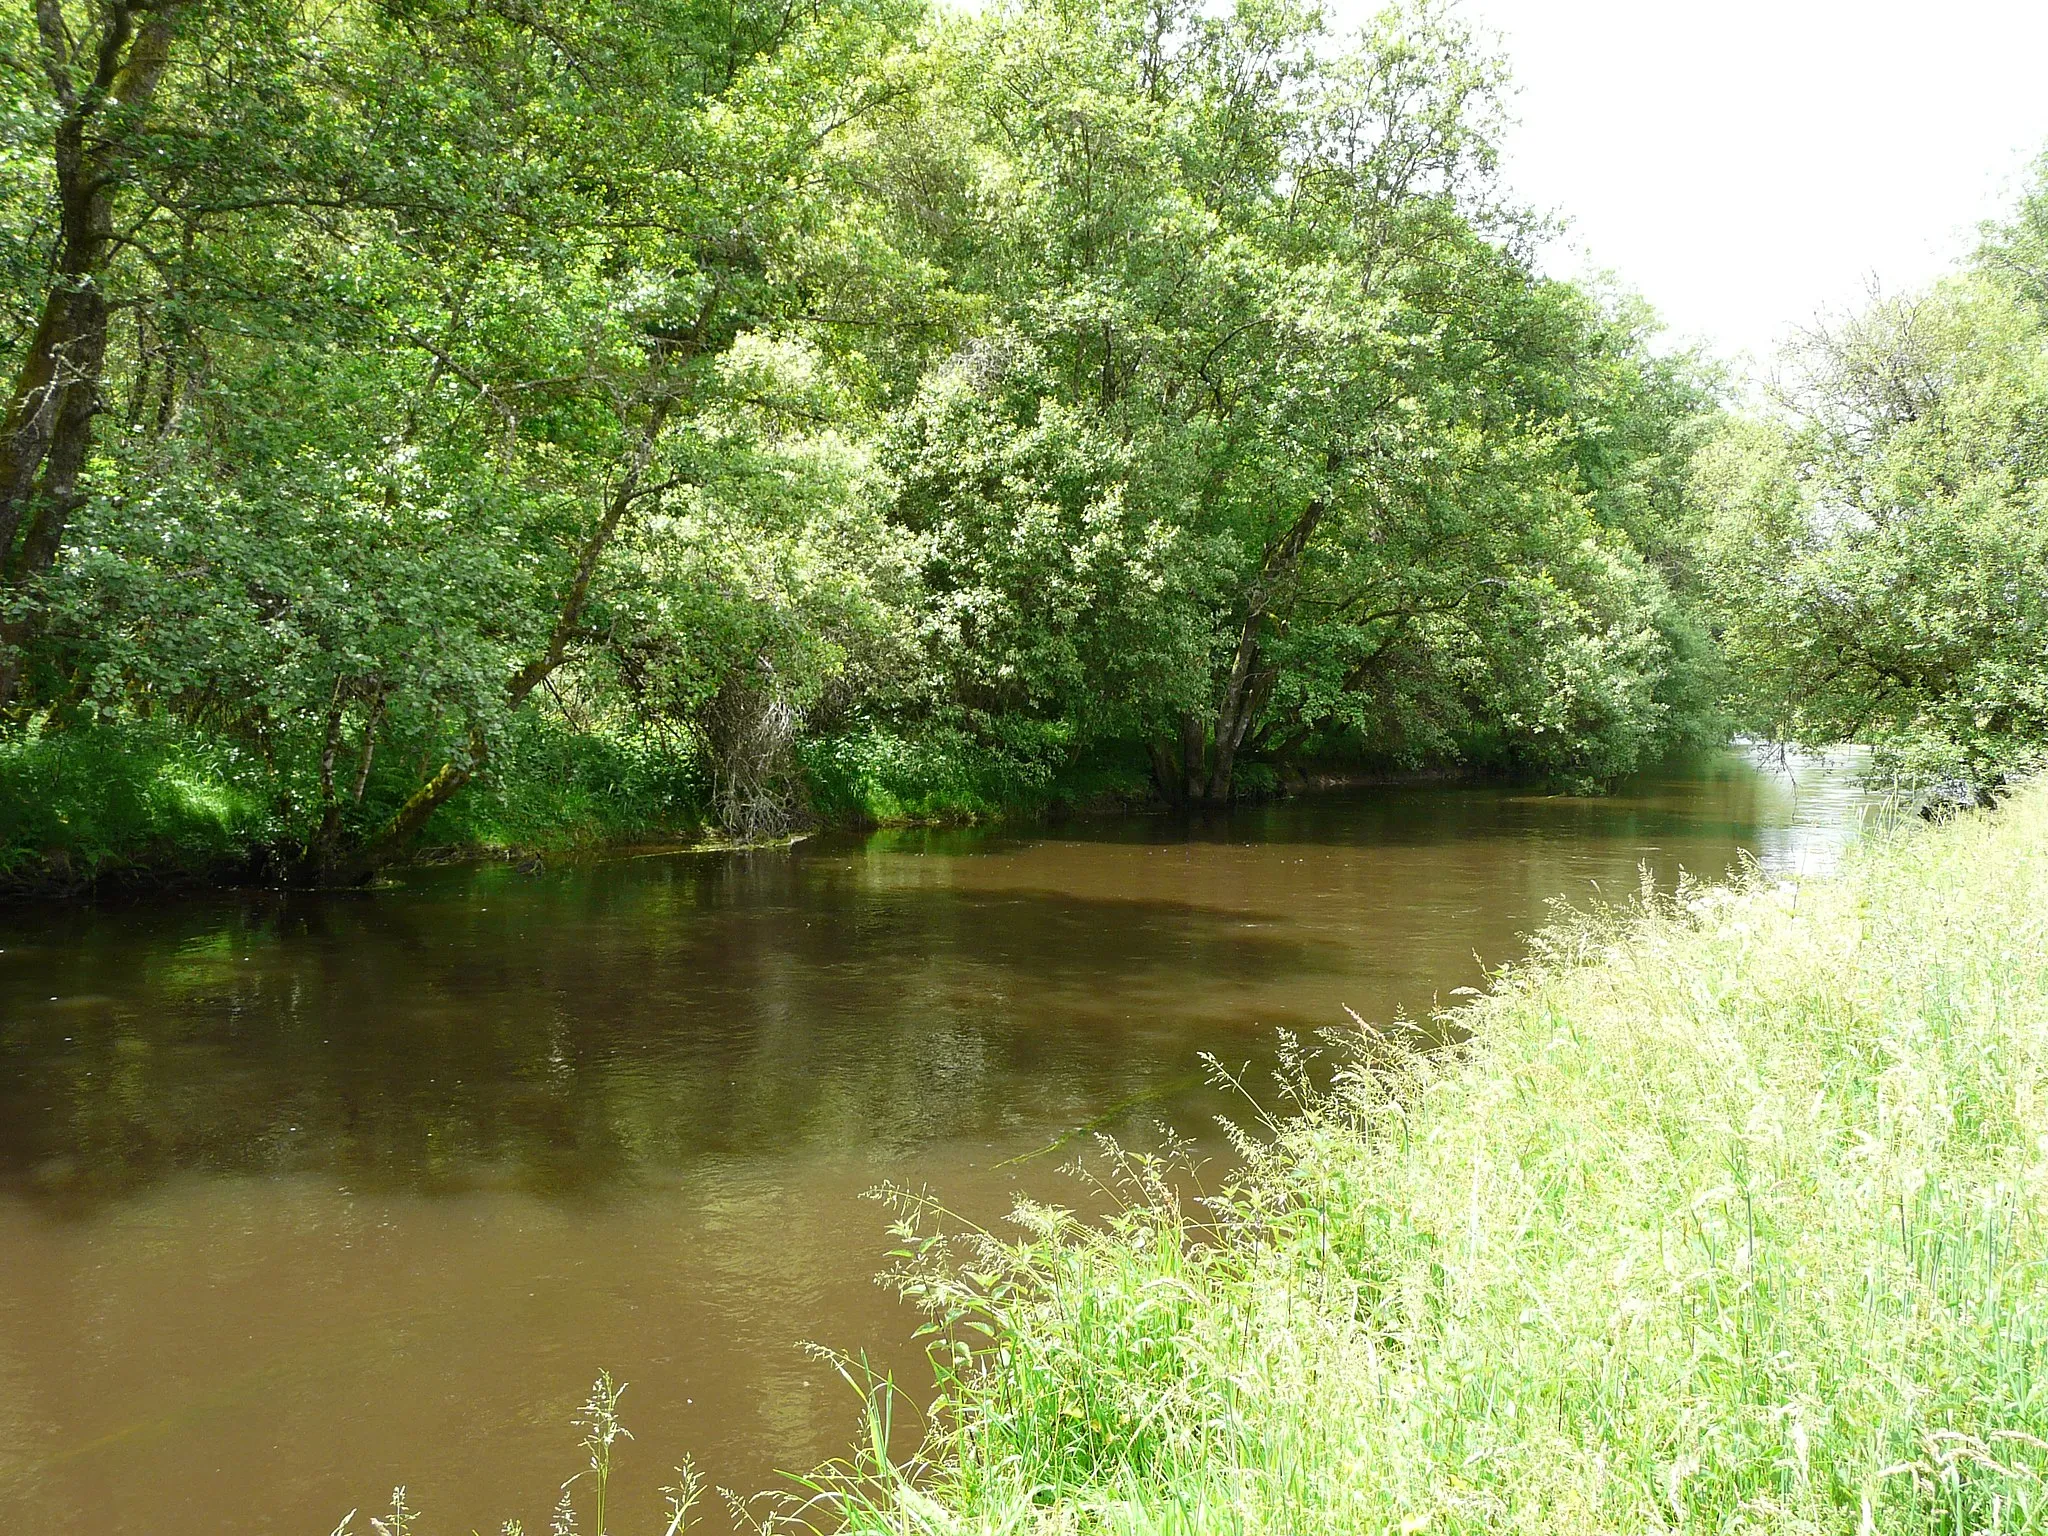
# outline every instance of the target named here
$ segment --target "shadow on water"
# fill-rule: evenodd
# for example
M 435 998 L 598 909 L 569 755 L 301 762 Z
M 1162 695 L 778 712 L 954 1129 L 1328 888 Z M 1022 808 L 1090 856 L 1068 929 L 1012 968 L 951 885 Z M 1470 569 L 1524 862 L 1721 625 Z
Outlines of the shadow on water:
M 1160 1127 L 1216 1146 L 1215 1116 L 1249 1108 L 1201 1079 L 1203 1051 L 1263 1077 L 1278 1031 L 1411 1014 L 1515 955 L 1552 900 L 1634 892 L 1641 871 L 1719 875 L 1747 855 L 1787 872 L 1824 865 L 1856 818 L 1854 773 L 1838 765 L 1790 785 L 1732 755 L 1689 775 L 1647 779 L 1603 800 L 1537 796 L 1498 788 L 1400 788 L 1275 803 L 1207 822 L 1081 819 L 1036 831 L 919 831 L 819 838 L 779 853 L 634 857 L 523 874 L 504 868 L 426 870 L 375 896 L 233 895 L 172 905 L 9 914 L 0 928 L 0 1516 L 10 1528 L 85 1532 L 328 1531 L 342 1512 L 405 1480 L 437 1531 L 537 1518 L 572 1465 L 567 1415 L 600 1364 L 633 1383 L 625 1407 L 638 1438 L 620 1472 L 624 1529 L 683 1452 L 742 1489 L 844 1449 L 852 1401 L 799 1343 L 860 1349 L 916 1378 L 909 1317 L 875 1285 L 884 1216 L 857 1196 L 880 1178 L 932 1185 L 968 1215 L 995 1221 L 1018 1190 L 1060 1196 L 1054 1149 L 1096 1124 L 1142 1140 Z

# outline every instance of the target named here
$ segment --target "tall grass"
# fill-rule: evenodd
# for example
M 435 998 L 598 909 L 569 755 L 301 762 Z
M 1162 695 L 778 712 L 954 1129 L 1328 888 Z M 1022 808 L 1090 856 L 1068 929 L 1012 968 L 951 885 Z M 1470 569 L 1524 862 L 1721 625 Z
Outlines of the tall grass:
M 71 731 L 28 730 L 0 736 L 0 888 L 18 881 L 87 879 L 114 868 L 145 866 L 205 873 L 233 865 L 282 832 L 266 768 L 253 755 L 160 722 L 132 721 Z
M 620 1419 L 619 1404 L 626 1386 L 615 1382 L 608 1372 L 600 1372 L 572 1424 L 583 1432 L 580 1443 L 587 1458 L 588 1485 L 578 1489 L 587 1476 L 583 1470 L 571 1475 L 560 1487 L 560 1495 L 549 1522 L 550 1536 L 577 1536 L 581 1529 L 593 1536 L 612 1536 L 608 1518 L 614 1444 L 633 1438 Z M 663 1489 L 666 1515 L 659 1536 L 682 1536 L 693 1527 L 689 1516 L 701 1500 L 704 1485 L 689 1462 L 675 1469 L 676 1483 Z M 421 1512 L 409 1504 L 404 1486 L 393 1488 L 389 1514 L 369 1517 L 368 1524 L 372 1536 L 421 1536 Z M 356 1510 L 351 1510 L 334 1529 L 330 1536 L 356 1536 Z M 516 1519 L 503 1522 L 498 1536 L 526 1536 L 523 1524 Z M 579 1527 L 579 1511 L 589 1522 Z
M 284 741 L 269 755 L 198 729 L 160 719 L 116 719 L 55 729 L 33 728 L 0 735 L 0 892 L 75 889 L 112 877 L 192 879 L 245 876 L 290 865 L 318 820 L 314 740 Z M 652 743 L 581 732 L 525 715 L 504 735 L 487 775 L 435 815 L 422 840 L 422 849 L 461 854 L 522 850 L 549 853 L 698 834 L 705 819 L 693 762 Z M 355 820 L 372 829 L 416 787 L 423 763 L 386 751 Z
M 830 1517 L 854 1532 L 2015 1532 L 2048 1529 L 2048 790 L 2035 787 L 1997 813 L 1897 835 L 1855 857 L 1841 877 L 1792 888 L 1758 878 L 1554 930 L 1535 958 L 1454 1016 L 1469 1043 L 1405 1065 L 1361 1037 L 1334 1093 L 1305 1093 L 1299 1116 L 1269 1129 L 1221 1198 L 1184 1206 L 1166 1169 L 1127 1161 L 1134 1198 L 1105 1226 L 1030 1207 L 1018 1240 L 940 1237 L 916 1201 L 903 1214 L 905 1282 L 932 1310 L 942 1395 L 932 1442 L 910 1468 L 877 1454 L 826 1479 Z
M 812 808 L 828 821 L 879 826 L 927 825 L 979 821 L 1067 806 L 1143 804 L 1152 794 L 1150 771 L 1139 755 L 1107 747 L 1077 752 L 1062 730 L 1012 721 L 1009 740 L 994 744 L 942 726 L 912 736 L 873 727 L 803 744 L 798 751 Z
M 427 826 L 422 843 L 455 851 L 530 850 L 552 853 L 701 834 L 707 817 L 696 764 L 682 751 L 646 740 L 577 731 L 559 723 L 524 715 L 514 721 L 485 780 L 448 803 Z M 395 803 L 416 785 L 406 778 L 395 785 L 390 797 Z

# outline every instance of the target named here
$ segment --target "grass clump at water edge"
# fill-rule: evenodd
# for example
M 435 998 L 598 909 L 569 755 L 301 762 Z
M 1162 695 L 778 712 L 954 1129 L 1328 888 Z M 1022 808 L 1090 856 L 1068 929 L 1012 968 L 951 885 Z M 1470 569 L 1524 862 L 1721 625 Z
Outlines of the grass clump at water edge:
M 1363 1049 L 1338 1084 L 1256 1146 L 1226 1194 L 1189 1212 L 1163 1179 L 1106 1226 L 1027 1208 L 1021 1241 L 938 1238 L 910 1211 L 907 1280 L 933 1311 L 943 1394 L 933 1438 L 912 1468 L 874 1457 L 830 1482 L 834 1514 L 852 1533 L 1481 1531 L 2023 1532 L 2048 1524 L 2048 791 L 2035 786 L 1995 815 L 1898 835 L 1858 854 L 1840 877 L 1793 887 L 1758 878 L 1552 931 L 1532 960 L 1455 1016 L 1471 1043 L 1400 1067 Z

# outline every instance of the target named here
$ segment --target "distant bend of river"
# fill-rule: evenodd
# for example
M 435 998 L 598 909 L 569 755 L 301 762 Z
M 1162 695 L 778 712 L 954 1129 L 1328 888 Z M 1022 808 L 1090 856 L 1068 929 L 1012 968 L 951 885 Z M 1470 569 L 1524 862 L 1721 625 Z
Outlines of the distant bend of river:
M 1019 1190 L 1059 1198 L 1058 1165 L 1087 1127 L 1142 1141 L 1164 1126 L 1209 1146 L 1229 1102 L 1204 1081 L 1204 1052 L 1261 1080 L 1279 1035 L 1427 1011 L 1521 951 L 1553 902 L 1633 893 L 1641 871 L 1719 877 L 1746 856 L 1785 874 L 1823 869 L 1857 829 L 1864 803 L 1853 758 L 1766 773 L 1732 750 L 1695 770 L 1641 778 L 1609 798 L 1554 797 L 1491 786 L 1360 790 L 1257 806 L 1205 823 L 1136 816 L 1031 829 L 827 835 L 780 852 L 617 858 L 525 874 L 499 866 L 413 872 L 398 889 L 345 897 L 239 893 L 156 906 L 0 911 L 0 1530 L 102 1536 L 326 1535 L 352 1507 L 371 1512 L 402 1482 L 428 1533 L 494 1530 L 514 1516 L 538 1531 L 578 1457 L 568 1419 L 600 1366 L 628 1382 L 613 1529 L 657 1530 L 658 1489 L 687 1453 L 712 1482 L 752 1491 L 849 1449 L 859 1403 L 802 1345 L 865 1353 L 924 1396 L 913 1318 L 879 1285 L 886 1214 L 860 1194 L 880 1181 L 930 1186 L 954 1208 L 993 1222 Z

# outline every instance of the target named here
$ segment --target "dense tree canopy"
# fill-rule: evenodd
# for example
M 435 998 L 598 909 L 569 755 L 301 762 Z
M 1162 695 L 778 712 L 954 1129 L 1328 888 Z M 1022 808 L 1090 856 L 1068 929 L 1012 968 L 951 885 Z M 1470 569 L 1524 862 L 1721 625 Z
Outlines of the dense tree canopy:
M 1188 6 L 1116 5 L 1003 12 L 957 34 L 956 111 L 973 139 L 955 227 L 973 236 L 955 281 L 980 299 L 981 334 L 931 372 L 886 437 L 897 519 L 933 546 L 926 568 L 969 709 L 1049 714 L 1073 730 L 1143 740 L 1169 799 L 1228 800 L 1238 761 L 1335 746 L 1404 762 L 1487 753 L 1569 773 L 1620 772 L 1682 727 L 1668 683 L 1690 635 L 1632 532 L 1661 547 L 1681 498 L 1630 487 L 1703 403 L 1683 379 L 1648 362 L 1639 335 L 1576 291 L 1531 276 L 1519 224 L 1492 186 L 1496 66 L 1439 12 L 1391 13 L 1334 57 L 1310 16 L 1286 6 L 1245 6 L 1221 19 Z
M 670 761 L 700 807 L 749 834 L 819 807 L 962 809 L 1101 772 L 1142 776 L 1171 803 L 1221 803 L 1301 763 L 1485 765 L 1592 784 L 1715 728 L 1716 654 L 1704 622 L 1693 457 L 1714 405 L 1698 367 L 1652 354 L 1649 322 L 1632 304 L 1535 274 L 1532 226 L 1495 182 L 1502 68 L 1439 6 L 1396 7 L 1346 39 L 1286 0 L 1031 0 L 952 17 L 889 0 L 656 0 L 630 8 L 584 0 L 45 0 L 0 24 L 0 340 L 13 370 L 0 461 L 5 620 L 0 697 L 18 741 L 142 727 L 203 741 L 260 803 L 251 837 L 308 878 L 357 879 L 402 853 L 473 784 L 548 777 L 577 749 Z

